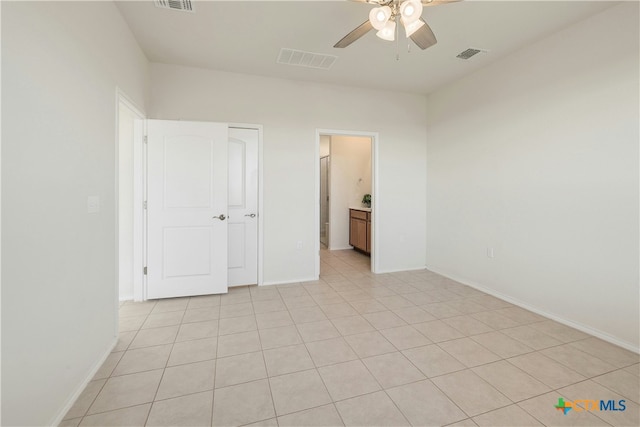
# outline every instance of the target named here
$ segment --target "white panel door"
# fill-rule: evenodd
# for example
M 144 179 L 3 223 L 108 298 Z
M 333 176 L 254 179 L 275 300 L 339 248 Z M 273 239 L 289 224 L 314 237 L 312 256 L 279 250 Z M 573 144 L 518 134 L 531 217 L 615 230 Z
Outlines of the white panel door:
M 258 242 L 258 143 L 259 135 L 257 129 L 240 129 L 230 128 L 229 132 L 228 153 L 228 167 L 229 185 L 228 202 L 229 214 L 228 235 L 229 239 L 228 250 L 228 264 L 229 286 L 235 286 L 257 284 Z
M 228 129 L 226 124 L 218 123 L 148 120 L 147 169 L 148 176 L 147 185 L 147 299 L 221 293 L 227 293 L 227 242 L 228 142 Z

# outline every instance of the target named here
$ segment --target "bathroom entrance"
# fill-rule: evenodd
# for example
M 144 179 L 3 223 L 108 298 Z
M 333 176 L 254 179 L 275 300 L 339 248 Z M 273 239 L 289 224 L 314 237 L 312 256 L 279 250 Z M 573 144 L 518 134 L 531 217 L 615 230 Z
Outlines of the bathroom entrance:
M 332 251 L 356 250 L 367 256 L 371 255 L 371 268 L 374 272 L 375 262 L 374 235 L 375 235 L 373 202 L 375 204 L 375 150 L 377 134 L 318 131 L 317 184 L 318 206 L 317 215 L 318 249 Z

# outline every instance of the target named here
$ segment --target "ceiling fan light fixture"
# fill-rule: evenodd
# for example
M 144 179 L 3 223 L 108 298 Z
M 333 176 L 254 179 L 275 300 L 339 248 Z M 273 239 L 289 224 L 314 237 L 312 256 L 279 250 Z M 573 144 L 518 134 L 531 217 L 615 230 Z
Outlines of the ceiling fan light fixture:
M 398 39 L 399 25 L 404 27 L 406 36 L 422 50 L 429 48 L 437 43 L 435 35 L 429 25 L 422 17 L 423 6 L 437 5 L 455 2 L 462 0 L 351 0 L 354 1 L 365 2 L 378 5 L 372 7 L 369 11 L 368 19 L 350 32 L 335 44 L 333 48 L 345 48 L 371 31 L 376 28 L 376 35 L 383 40 L 394 41 Z
M 405 0 L 400 6 L 400 16 L 401 14 L 403 24 L 407 25 L 419 20 L 422 14 L 423 8 L 422 4 L 420 0 Z
M 383 28 L 376 33 L 376 35 L 380 38 L 384 40 L 390 41 L 394 41 L 395 39 L 395 33 L 396 25 L 395 21 L 391 20 L 389 20 Z
M 369 16 L 369 20 L 374 28 L 378 30 L 382 30 L 388 23 L 392 13 L 390 6 L 382 6 L 380 7 L 374 8 L 370 11 Z
M 408 24 L 404 23 L 404 26 L 407 39 L 425 24 L 422 20 L 418 20 Z

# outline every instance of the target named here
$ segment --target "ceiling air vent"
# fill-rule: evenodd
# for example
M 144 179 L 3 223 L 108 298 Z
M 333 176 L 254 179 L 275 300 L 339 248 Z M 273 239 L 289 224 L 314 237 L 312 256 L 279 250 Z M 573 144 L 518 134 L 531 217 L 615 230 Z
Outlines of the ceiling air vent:
M 484 52 L 483 50 L 472 48 L 468 48 L 462 52 L 457 55 L 456 57 L 462 59 L 467 60 L 479 53 Z
M 154 3 L 158 8 L 177 10 L 193 12 L 193 5 L 191 0 L 154 0 Z
M 291 49 L 282 48 L 277 59 L 277 63 L 281 64 L 328 70 L 335 63 L 337 56 L 315 53 Z

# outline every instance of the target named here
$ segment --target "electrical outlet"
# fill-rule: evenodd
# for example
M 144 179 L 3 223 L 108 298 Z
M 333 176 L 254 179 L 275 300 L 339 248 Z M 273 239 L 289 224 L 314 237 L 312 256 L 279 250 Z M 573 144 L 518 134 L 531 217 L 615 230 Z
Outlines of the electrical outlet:
M 98 213 L 100 210 L 100 200 L 99 196 L 89 196 L 87 200 L 87 212 L 90 213 Z
M 487 257 L 490 258 L 494 258 L 494 249 L 489 247 L 487 249 Z
M 303 241 L 298 241 L 296 247 L 298 250 L 302 250 L 303 248 Z

